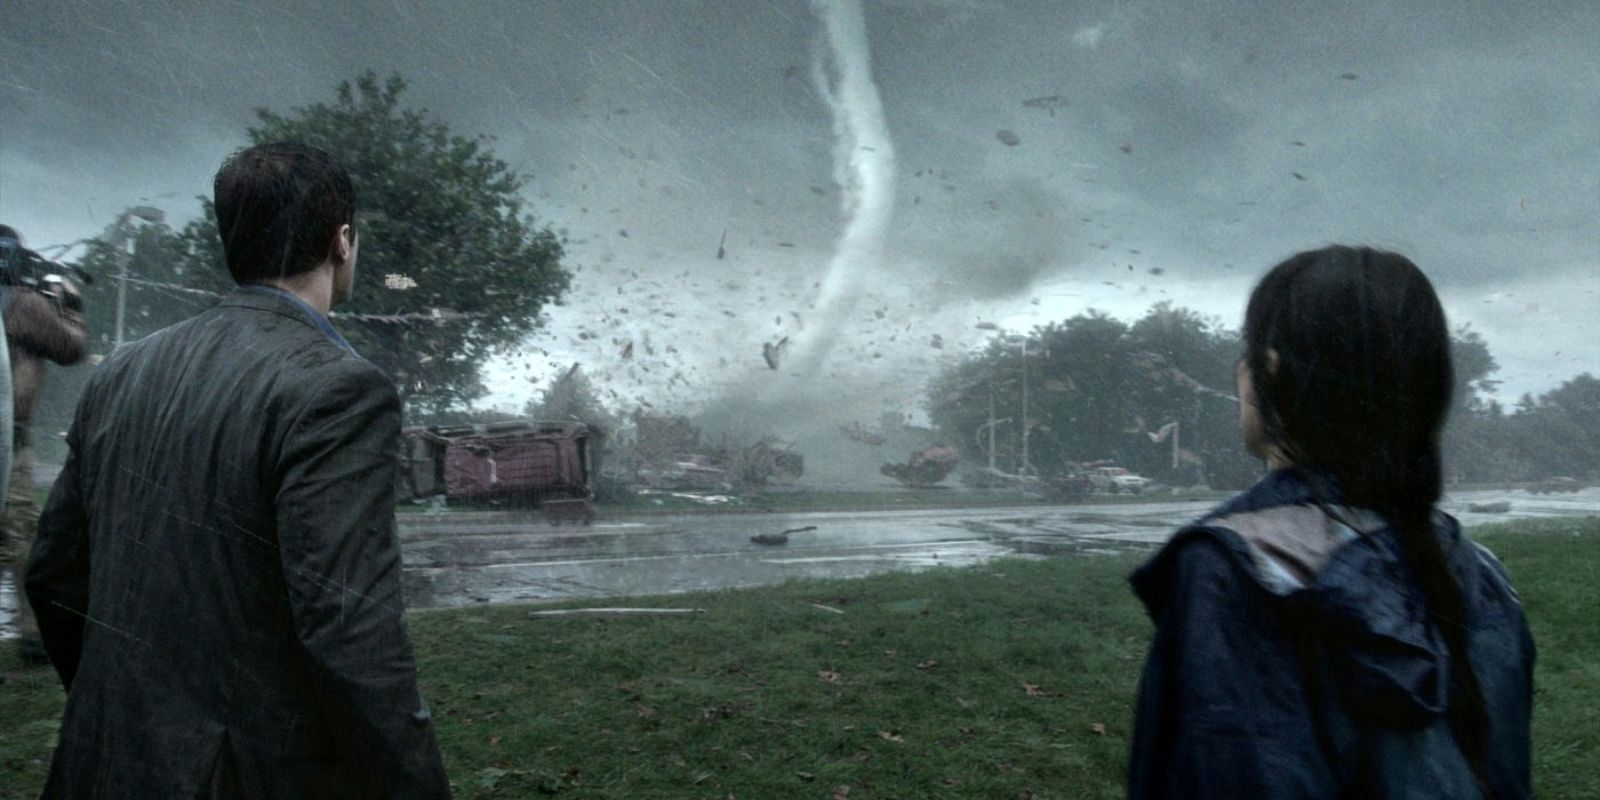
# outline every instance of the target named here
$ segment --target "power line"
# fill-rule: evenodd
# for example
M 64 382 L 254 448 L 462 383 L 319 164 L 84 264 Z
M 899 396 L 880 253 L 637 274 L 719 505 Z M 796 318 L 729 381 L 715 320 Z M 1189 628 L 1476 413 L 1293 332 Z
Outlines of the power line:
M 404 324 L 422 322 L 431 322 L 436 323 L 479 319 L 486 318 L 486 314 L 461 312 L 439 309 L 434 309 L 431 313 L 379 314 L 336 312 L 329 313 L 331 318 L 363 322 L 394 324 Z M 227 296 L 222 293 L 174 284 L 130 277 L 126 279 L 129 283 L 160 289 L 176 291 L 213 298 L 221 298 Z

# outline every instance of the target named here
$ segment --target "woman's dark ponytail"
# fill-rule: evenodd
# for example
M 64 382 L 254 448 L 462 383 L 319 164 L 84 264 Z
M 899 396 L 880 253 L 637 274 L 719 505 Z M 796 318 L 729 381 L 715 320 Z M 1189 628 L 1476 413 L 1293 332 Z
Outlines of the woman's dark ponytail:
M 1423 479 L 1395 498 L 1401 502 L 1388 508 L 1377 508 L 1396 530 L 1406 560 L 1415 576 L 1430 615 L 1449 651 L 1453 689 L 1448 713 L 1452 729 L 1485 798 L 1493 798 L 1494 794 L 1487 780 L 1488 732 L 1490 723 L 1481 687 L 1469 658 L 1469 607 L 1460 585 L 1453 574 L 1432 520 L 1433 502 L 1404 501 L 1409 498 L 1439 497 L 1439 447 L 1433 443 L 1424 459 L 1432 465 L 1431 470 L 1417 469 L 1410 474 Z
M 1450 406 L 1454 383 L 1448 329 L 1441 303 L 1425 275 L 1405 257 L 1367 248 L 1335 247 L 1295 255 L 1268 272 L 1251 295 L 1244 328 L 1245 357 L 1268 438 L 1292 463 L 1334 476 L 1342 503 L 1379 512 L 1393 527 L 1430 615 L 1449 651 L 1452 692 L 1448 714 L 1452 729 L 1485 797 L 1493 797 L 1486 774 L 1489 723 L 1481 688 L 1469 659 L 1469 606 L 1433 522 L 1434 506 L 1442 494 L 1442 467 L 1438 438 Z

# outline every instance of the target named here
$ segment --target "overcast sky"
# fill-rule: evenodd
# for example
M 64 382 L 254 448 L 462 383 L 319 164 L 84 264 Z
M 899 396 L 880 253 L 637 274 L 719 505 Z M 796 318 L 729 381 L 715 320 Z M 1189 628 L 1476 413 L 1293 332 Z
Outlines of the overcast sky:
M 1096 308 L 1130 319 L 1165 299 L 1238 324 L 1250 282 L 1284 255 L 1329 242 L 1370 243 L 1410 254 L 1437 282 L 1453 320 L 1482 332 L 1502 364 L 1503 396 L 1542 391 L 1600 365 L 1600 3 L 1307 2 L 1012 2 L 899 0 L 865 3 L 866 47 L 893 155 L 892 195 L 876 263 L 854 266 L 857 296 L 827 370 L 863 402 L 914 411 L 930 373 L 992 333 L 974 327 L 989 320 L 1015 330 Z M 816 293 L 849 221 L 836 162 L 836 112 L 819 90 L 813 68 L 831 58 L 819 8 L 807 2 L 414 2 L 152 3 L 11 0 L 0 39 L 0 217 L 38 247 L 94 235 L 130 204 L 163 206 L 176 223 L 194 215 L 221 158 L 242 144 L 255 107 L 282 109 L 332 98 L 335 85 L 369 68 L 406 77 L 411 104 L 429 109 L 459 133 L 494 135 L 496 152 L 527 177 L 532 211 L 569 235 L 569 262 L 580 270 L 567 306 L 552 311 L 550 329 L 492 367 L 490 403 L 515 408 L 558 366 L 578 361 L 628 409 L 639 398 L 694 411 L 725 388 L 768 379 L 760 344 L 805 335 Z M 635 359 L 622 361 L 618 342 L 636 342 Z M 715 258 L 725 229 L 727 259 Z

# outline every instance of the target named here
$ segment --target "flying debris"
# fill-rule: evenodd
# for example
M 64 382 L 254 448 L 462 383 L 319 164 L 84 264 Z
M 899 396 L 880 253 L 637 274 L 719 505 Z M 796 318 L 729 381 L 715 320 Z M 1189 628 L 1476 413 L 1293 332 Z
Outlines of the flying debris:
M 634 344 L 631 340 L 626 342 L 621 351 L 621 357 L 625 360 L 632 360 L 634 353 Z
M 976 324 L 976 328 L 979 330 L 985 330 L 994 331 L 999 329 L 999 327 L 996 323 L 984 321 Z
M 1068 104 L 1068 100 L 1061 95 L 1056 94 L 1047 96 L 1037 97 L 1022 101 L 1022 106 L 1041 109 L 1048 111 L 1050 116 L 1054 117 L 1058 108 L 1065 108 Z
M 777 370 L 786 351 L 789 343 L 788 337 L 784 337 L 776 343 L 765 343 L 763 346 L 763 356 L 766 363 L 771 370 Z
M 1358 74 L 1353 72 L 1348 72 L 1340 74 L 1340 79 L 1348 81 L 1354 81 L 1358 79 Z
M 1294 140 L 1289 143 L 1293 146 L 1300 147 L 1305 147 L 1306 143 L 1302 141 L 1298 140 Z
M 996 132 L 996 138 L 1003 144 L 1009 147 L 1015 147 L 1021 143 L 1020 137 L 1015 133 L 1008 129 L 1001 129 Z
M 1151 275 L 1159 276 L 1163 275 L 1165 271 L 1164 268 L 1158 267 L 1153 267 L 1148 270 Z
M 726 229 L 724 229 L 721 236 L 717 250 L 716 258 L 719 260 L 725 260 L 725 253 Z
M 1133 146 L 1128 142 L 1123 142 L 1119 147 L 1120 151 L 1125 154 L 1130 154 L 1133 150 Z
M 1307 180 L 1306 176 L 1298 172 L 1292 172 L 1291 175 L 1298 180 L 1303 181 Z
M 931 338 L 930 345 L 936 349 L 943 349 L 944 343 L 941 334 L 933 334 Z
M 887 441 L 886 437 L 880 433 L 866 430 L 858 420 L 851 425 L 841 425 L 840 430 L 848 439 L 875 447 L 884 445 Z

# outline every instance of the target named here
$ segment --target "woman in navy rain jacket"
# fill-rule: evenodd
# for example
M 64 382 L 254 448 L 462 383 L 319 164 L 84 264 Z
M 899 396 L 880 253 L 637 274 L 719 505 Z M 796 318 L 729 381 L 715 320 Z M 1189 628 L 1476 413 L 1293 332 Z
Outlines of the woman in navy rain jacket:
M 1242 434 L 1251 452 L 1268 460 L 1271 470 L 1258 484 L 1181 531 L 1130 579 L 1157 626 L 1140 683 L 1130 770 L 1131 798 L 1527 798 L 1530 794 L 1530 720 L 1534 647 L 1518 596 L 1494 555 L 1465 538 L 1454 519 L 1434 509 L 1442 488 L 1438 439 L 1454 386 L 1445 316 L 1428 279 L 1404 256 L 1362 248 L 1332 247 L 1296 255 L 1270 271 L 1251 295 L 1238 374 Z

